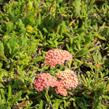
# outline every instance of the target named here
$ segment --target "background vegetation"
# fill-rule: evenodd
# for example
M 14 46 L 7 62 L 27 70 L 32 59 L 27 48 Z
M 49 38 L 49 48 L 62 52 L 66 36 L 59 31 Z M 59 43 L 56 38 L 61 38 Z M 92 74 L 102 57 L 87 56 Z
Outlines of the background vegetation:
M 108 109 L 109 107 L 109 51 L 109 0 L 9 0 L 0 0 L 0 49 L 0 109 Z M 33 81 L 35 77 L 38 72 L 46 72 L 53 73 L 63 68 L 63 66 L 58 66 L 55 68 L 51 68 L 43 65 L 45 54 L 50 48 L 58 48 L 68 50 L 73 56 L 72 62 L 65 66 L 75 71 L 76 71 L 80 82 L 80 84 L 77 90 L 71 92 L 68 97 L 63 97 L 55 94 L 51 91 L 39 93 L 34 89 L 33 85 Z

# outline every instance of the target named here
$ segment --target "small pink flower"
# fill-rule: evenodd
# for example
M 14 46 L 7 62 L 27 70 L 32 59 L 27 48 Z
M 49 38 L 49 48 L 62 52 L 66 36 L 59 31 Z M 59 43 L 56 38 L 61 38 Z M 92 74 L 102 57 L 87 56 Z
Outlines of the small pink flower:
M 78 85 L 78 80 L 76 75 L 73 71 L 69 70 L 64 70 L 66 71 L 63 71 L 59 73 L 56 74 L 56 75 L 59 80 L 64 86 L 67 90 L 68 88 L 68 90 L 73 88 L 73 89 L 77 87 Z
M 48 73 L 42 73 L 38 74 L 36 79 L 34 81 L 34 86 L 37 91 L 40 92 L 47 88 L 51 87 L 55 87 L 56 83 L 56 78 L 52 76 Z
M 50 67 L 54 67 L 58 64 L 64 64 L 65 60 L 69 61 L 70 60 L 72 59 L 72 55 L 67 51 L 65 50 L 55 49 L 51 49 L 53 50 L 49 50 L 46 54 L 45 61 L 46 64 L 52 66 Z
M 57 88 L 55 90 L 57 94 L 59 94 L 63 96 L 67 96 L 67 91 L 73 89 L 75 89 L 78 85 L 79 84 L 78 81 L 76 74 L 72 71 L 70 70 L 67 70 L 63 71 L 59 73 L 56 74 L 57 80 L 58 81 L 55 88 Z
M 68 92 L 67 94 L 67 91 L 64 86 L 61 82 L 58 82 L 57 86 L 55 88 L 56 93 L 62 95 L 63 96 L 67 96 Z

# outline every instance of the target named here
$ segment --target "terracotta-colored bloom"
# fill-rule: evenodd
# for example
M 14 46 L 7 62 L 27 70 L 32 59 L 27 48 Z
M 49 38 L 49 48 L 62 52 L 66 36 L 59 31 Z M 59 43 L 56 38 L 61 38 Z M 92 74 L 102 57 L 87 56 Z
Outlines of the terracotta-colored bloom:
M 73 71 L 69 70 L 64 70 L 66 71 L 63 71 L 59 73 L 56 74 L 56 76 L 58 80 L 58 84 L 56 86 L 56 93 L 61 95 L 66 96 L 67 95 L 66 91 L 71 89 L 75 89 L 78 85 L 78 80 L 76 75 Z
M 52 76 L 48 73 L 40 73 L 39 75 L 38 73 L 36 80 L 35 78 L 34 85 L 35 89 L 39 92 L 42 91 L 47 88 L 51 87 L 55 87 L 56 85 L 56 78 Z
M 70 60 L 72 59 L 72 55 L 67 51 L 65 50 L 55 49 L 51 49 L 53 50 L 49 50 L 46 54 L 45 61 L 46 64 L 52 66 L 50 67 L 54 67 L 58 64 L 64 64 L 65 60 L 69 61 Z

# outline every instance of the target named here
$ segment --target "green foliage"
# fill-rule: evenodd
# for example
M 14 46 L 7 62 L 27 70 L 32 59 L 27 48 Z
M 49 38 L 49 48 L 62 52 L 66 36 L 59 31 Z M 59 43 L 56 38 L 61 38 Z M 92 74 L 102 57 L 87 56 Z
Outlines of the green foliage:
M 9 0 L 0 0 L 0 4 L 1 8 L 0 13 L 0 109 L 63 109 L 108 109 L 109 107 L 109 51 L 109 4 L 108 0 Z M 50 68 L 43 64 L 46 51 L 52 48 L 58 48 L 68 50 L 73 56 L 73 62 L 67 63 L 65 67 L 69 67 L 71 69 L 76 71 L 79 79 L 80 84 L 76 90 L 72 90 L 67 97 L 63 97 L 55 94 L 52 89 L 39 93 L 35 90 L 33 85 L 33 81 L 37 73 L 46 71 L 54 75 L 59 70 L 63 70 L 65 66 L 58 66 L 55 68 Z

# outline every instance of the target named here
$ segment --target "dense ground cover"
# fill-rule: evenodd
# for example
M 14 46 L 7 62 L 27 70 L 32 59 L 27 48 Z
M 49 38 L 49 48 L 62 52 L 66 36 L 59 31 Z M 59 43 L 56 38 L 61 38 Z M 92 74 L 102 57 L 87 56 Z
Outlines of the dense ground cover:
M 0 0 L 0 4 L 1 8 L 0 13 L 0 109 L 108 109 L 109 107 L 109 44 L 109 0 L 9 0 Z M 43 90 L 41 93 L 37 91 L 34 86 L 34 80 L 37 75 L 41 73 L 46 72 L 54 76 L 59 72 L 65 69 L 69 69 L 75 72 L 78 78 L 79 83 L 78 87 L 74 90 L 70 90 L 68 96 L 63 96 L 56 94 L 52 88 Z M 56 65 L 55 67 L 51 67 L 45 64 L 45 57 L 48 50 L 52 49 L 60 49 L 68 51 L 73 57 L 71 61 L 63 63 L 65 65 Z

